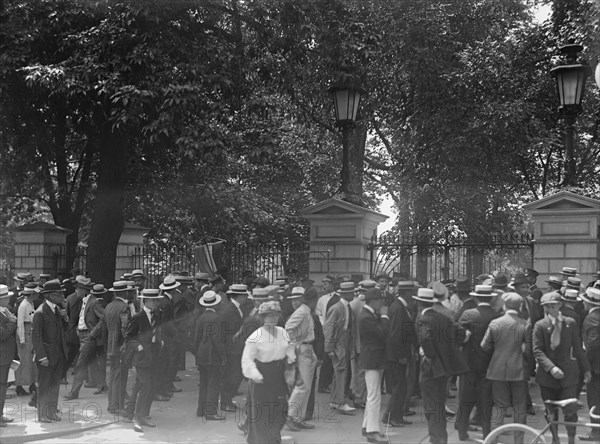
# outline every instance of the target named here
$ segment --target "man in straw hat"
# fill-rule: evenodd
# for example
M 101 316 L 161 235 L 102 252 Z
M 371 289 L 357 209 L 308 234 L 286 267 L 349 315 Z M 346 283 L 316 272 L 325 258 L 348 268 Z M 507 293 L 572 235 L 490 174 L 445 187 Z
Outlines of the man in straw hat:
M 311 298 L 305 298 L 305 291 L 303 287 L 297 286 L 292 289 L 288 299 L 291 303 L 294 311 L 287 321 L 285 327 L 291 343 L 295 345 L 298 370 L 303 383 L 295 386 L 290 396 L 289 402 L 288 415 L 286 423 L 291 430 L 311 429 L 315 427 L 313 423 L 308 423 L 304 421 L 313 378 L 317 362 L 317 358 L 312 346 L 315 340 L 314 322 L 312 317 L 312 313 L 317 303 L 316 292 L 312 291 L 308 292 Z
M 477 285 L 471 295 L 478 303 L 478 307 L 465 310 L 457 322 L 468 332 L 468 341 L 462 346 L 462 352 L 469 366 L 469 371 L 461 377 L 459 395 L 459 406 L 455 426 L 461 441 L 468 439 L 469 418 L 473 407 L 477 406 L 481 422 L 484 439 L 491 430 L 491 422 L 493 401 L 491 381 L 486 379 L 486 373 L 489 363 L 490 355 L 481 349 L 481 342 L 491 321 L 502 315 L 493 308 L 494 302 L 499 296 L 490 285 Z
M 448 379 L 452 376 L 464 374 L 468 371 L 468 367 L 459 349 L 464 340 L 464 330 L 455 322 L 445 315 L 437 312 L 432 308 L 436 302 L 435 294 L 432 289 L 420 288 L 414 298 L 417 302 L 420 316 L 417 320 L 416 328 L 422 356 L 420 371 L 420 385 L 425 415 L 427 420 L 430 439 L 432 443 L 447 443 L 446 418 L 446 411 L 445 407 Z
M 536 373 L 536 379 L 540 387 L 542 399 L 545 403 L 545 416 L 548 421 L 558 421 L 558 406 L 545 402 L 549 400 L 554 401 L 572 399 L 572 403 L 566 405 L 562 408 L 565 422 L 577 422 L 577 404 L 576 399 L 578 395 L 577 387 L 579 382 L 580 368 L 584 370 L 584 382 L 588 382 L 590 378 L 590 369 L 583 350 L 578 327 L 573 319 L 562 315 L 560 311 L 562 304 L 561 294 L 557 292 L 551 292 L 542 296 L 541 305 L 546 316 L 535 324 L 533 334 L 533 353 L 538 365 Z M 574 444 L 576 427 L 567 426 L 568 444 Z M 550 429 L 553 436 L 553 442 L 559 442 L 557 426 L 551 424 Z
M 527 416 L 527 396 L 528 390 L 527 383 L 533 364 L 531 349 L 531 328 L 527 321 L 520 316 L 521 307 L 523 303 L 523 297 L 515 292 L 508 292 L 503 295 L 504 305 L 504 315 L 491 321 L 481 343 L 481 348 L 486 352 L 491 353 L 491 358 L 486 374 L 486 378 L 492 381 L 492 393 L 494 404 L 499 410 L 494 423 L 495 428 L 503 425 L 507 408 L 512 407 L 514 416 L 513 422 L 525 424 Z M 522 442 L 523 432 L 515 432 L 515 442 Z M 508 331 L 512 332 L 509 336 L 504 333 Z
M 7 418 L 3 416 L 3 412 L 8 384 L 8 376 L 10 368 L 16 349 L 16 342 L 15 335 L 17 328 L 17 318 L 12 314 L 8 308 L 11 296 L 13 296 L 13 292 L 9 291 L 6 285 L 0 283 L 0 377 L 0 416 L 0 427 L 6 427 L 7 423 L 12 422 L 12 418 Z
M 36 383 L 37 377 L 37 369 L 33 359 L 32 324 L 35 310 L 34 305 L 34 299 L 38 297 L 39 288 L 36 282 L 28 282 L 25 286 L 21 293 L 25 297 L 19 305 L 17 312 L 17 344 L 19 356 L 19 366 L 15 372 L 15 377 L 16 393 L 20 396 L 28 394 L 22 386 L 29 386 L 30 393 L 34 393 L 37 389 Z
M 330 400 L 330 407 L 342 414 L 355 414 L 355 408 L 349 406 L 346 402 L 346 380 L 348 372 L 348 367 L 353 354 L 353 328 L 356 328 L 352 311 L 349 304 L 353 299 L 356 291 L 355 285 L 352 281 L 340 282 L 340 288 L 338 292 L 341 298 L 335 305 L 333 305 L 327 314 L 323 328 L 325 344 L 325 351 L 329 356 L 332 362 L 334 370 Z
M 581 297 L 588 313 L 583 321 L 582 332 L 582 338 L 586 356 L 588 362 L 591 370 L 590 379 L 587 385 L 587 404 L 590 409 L 596 405 L 596 414 L 598 414 L 600 409 L 600 377 L 600 288 L 589 287 Z M 578 436 L 579 440 L 600 442 L 600 428 L 596 427 L 591 429 L 590 433 Z M 598 418 L 591 418 L 591 422 L 598 424 L 600 421 Z
M 125 343 L 135 350 L 133 358 L 133 365 L 136 369 L 136 381 L 127 399 L 126 412 L 126 418 L 131 418 L 133 422 L 133 429 L 137 432 L 143 432 L 143 426 L 156 427 L 149 419 L 150 410 L 159 379 L 157 362 L 159 358 L 162 344 L 159 310 L 160 303 L 163 297 L 157 289 L 143 289 L 140 297 L 142 309 L 133 315 L 126 329 L 124 339 Z
M 364 409 L 366 404 L 366 400 L 367 392 L 364 374 L 364 369 L 361 368 L 359 362 L 361 342 L 360 341 L 360 333 L 359 328 L 354 328 L 353 334 L 354 355 L 351 360 L 351 378 L 350 385 L 353 396 L 353 403 L 355 408 Z M 358 318 L 365 304 L 365 294 L 368 290 L 377 286 L 377 282 L 373 280 L 362 280 L 358 282 L 358 290 L 350 304 L 354 319 Z
M 223 421 L 225 418 L 219 414 L 219 396 L 221 391 L 222 377 L 227 360 L 225 345 L 221 338 L 221 334 L 219 318 L 217 311 L 221 301 L 221 296 L 213 291 L 208 289 L 199 300 L 200 305 L 204 307 L 204 311 L 198 319 L 194 336 L 195 354 L 200 376 L 198 404 L 196 415 L 207 420 Z
M 162 338 L 164 342 L 159 362 L 162 369 L 160 373 L 161 380 L 157 391 L 158 397 L 163 399 L 170 397 L 173 393 L 182 391 L 182 389 L 175 386 L 174 383 L 177 376 L 177 372 L 183 341 L 181 331 L 178 327 L 178 323 L 183 303 L 183 297 L 177 290 L 181 284 L 177 280 L 176 276 L 170 274 L 165 277 L 159 288 L 164 296 L 160 301 L 161 327 Z
M 67 361 L 67 345 L 65 335 L 66 323 L 61 313 L 61 307 L 64 302 L 64 293 L 59 280 L 50 280 L 44 284 L 42 292 L 46 300 L 35 312 L 33 320 L 33 345 L 35 353 L 35 361 L 38 367 L 38 378 L 37 409 L 38 421 L 48 423 L 61 420 L 57 412 L 60 383 Z
M 358 327 L 360 331 L 361 344 L 359 360 L 360 367 L 364 369 L 367 392 L 367 400 L 362 425 L 362 434 L 366 437 L 368 442 L 384 444 L 389 442 L 387 438 L 380 433 L 380 421 L 381 387 L 384 366 L 386 361 L 386 341 L 389 329 L 389 321 L 383 293 L 379 288 L 371 288 L 365 292 L 365 304 L 358 318 Z
M 327 314 L 332 305 L 333 305 L 339 301 L 339 296 L 335 290 L 335 284 L 336 278 L 331 275 L 327 275 L 322 280 L 324 293 L 319 298 L 315 309 L 315 313 L 319 318 L 320 324 L 323 326 Z M 332 363 L 328 355 L 326 353 L 320 368 L 318 383 L 318 393 L 329 393 L 333 375 L 333 368 Z

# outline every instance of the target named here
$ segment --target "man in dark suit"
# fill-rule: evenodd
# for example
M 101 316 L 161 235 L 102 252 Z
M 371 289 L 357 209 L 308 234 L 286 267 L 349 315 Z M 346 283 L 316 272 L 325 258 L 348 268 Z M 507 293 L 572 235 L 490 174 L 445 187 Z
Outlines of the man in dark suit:
M 74 364 L 78 354 L 81 342 L 78 323 L 80 318 L 80 314 L 84 299 L 90 293 L 92 286 L 91 279 L 79 274 L 75 279 L 75 291 L 66 297 L 66 307 L 69 320 L 68 327 L 66 333 L 66 340 L 69 347 L 68 352 L 67 363 L 65 369 L 65 376 L 68 369 Z
M 540 302 L 546 316 L 535 324 L 533 334 L 533 354 L 538 364 L 536 379 L 539 384 L 543 401 L 573 399 L 573 402 L 563 407 L 564 422 L 578 422 L 576 397 L 578 396 L 577 389 L 581 367 L 584 371 L 584 379 L 586 383 L 591 379 L 590 367 L 583 350 L 578 327 L 572 318 L 564 317 L 560 312 L 562 302 L 560 293 L 553 292 L 543 295 Z M 546 403 L 546 419 L 550 421 L 558 421 L 558 407 L 552 404 Z M 569 444 L 574 444 L 576 428 L 572 426 L 566 426 Z M 550 429 L 553 436 L 553 442 L 560 442 L 556 425 L 551 425 Z
M 447 444 L 446 415 L 445 406 L 448 380 L 451 376 L 465 374 L 468 370 L 468 366 L 458 347 L 464 342 L 464 331 L 459 324 L 433 309 L 433 305 L 436 301 L 433 289 L 420 288 L 414 298 L 417 302 L 420 314 L 416 324 L 419 345 L 422 351 L 422 357 L 420 371 L 420 385 L 426 419 L 428 424 L 430 442 L 436 444 Z
M 585 308 L 588 313 L 583 322 L 582 333 L 583 344 L 585 348 L 586 357 L 590 366 L 591 373 L 589 382 L 587 384 L 587 404 L 590 409 L 594 406 L 600 406 L 600 288 L 589 287 L 582 296 Z M 592 428 L 590 433 L 585 435 L 580 435 L 579 439 L 586 441 L 600 441 L 600 428 Z M 592 418 L 591 422 L 598 424 L 600 420 Z M 599 414 L 600 407 L 597 407 L 596 414 Z
M 223 421 L 225 418 L 219 414 L 219 396 L 221 391 L 222 377 L 227 360 L 225 345 L 221 339 L 221 335 L 218 311 L 221 300 L 221 296 L 213 291 L 207 290 L 200 299 L 200 304 L 204 307 L 204 311 L 197 321 L 194 337 L 195 355 L 200 377 L 198 403 L 196 415 L 207 420 Z
M 404 419 L 404 413 L 407 408 L 406 404 L 408 391 L 408 369 L 415 359 L 417 348 L 417 338 L 414 321 L 409 307 L 410 299 L 406 292 L 412 291 L 414 285 L 413 281 L 399 281 L 397 287 L 398 295 L 393 303 L 389 307 L 388 314 L 390 323 L 386 346 L 386 385 L 392 393 L 388 406 L 388 410 L 384 415 L 384 419 L 391 427 L 400 427 L 411 423 Z
M 37 415 L 40 422 L 48 423 L 61 420 L 57 412 L 60 383 L 67 361 L 67 345 L 65 335 L 67 324 L 64 318 L 67 314 L 60 311 L 66 311 L 61 308 L 64 301 L 64 294 L 60 282 L 56 280 L 50 280 L 45 283 L 42 291 L 45 301 L 34 313 L 32 338 L 34 350 L 34 359 L 38 367 Z
M 88 374 L 88 369 L 92 377 L 91 380 L 97 388 L 102 388 L 105 383 L 100 365 L 96 357 L 95 348 L 93 351 L 86 347 L 86 352 L 82 353 L 83 344 L 90 342 L 89 337 L 91 332 L 104 316 L 104 310 L 97 300 L 94 291 L 99 292 L 105 292 L 104 286 L 101 283 L 93 287 L 90 293 L 85 295 L 80 301 L 79 308 L 79 312 L 72 313 L 76 320 L 72 323 L 76 328 L 80 346 L 79 349 L 79 356 L 75 369 L 75 375 L 70 392 L 64 396 L 65 400 L 77 399 L 82 385 Z
M 327 313 L 331 307 L 333 305 L 339 301 L 339 296 L 336 292 L 336 278 L 331 275 L 326 275 L 322 281 L 324 294 L 320 296 L 315 309 L 315 313 L 319 318 L 321 326 L 324 324 Z M 319 393 L 329 393 L 333 375 L 333 368 L 331 360 L 327 354 L 325 353 L 319 373 L 318 384 L 318 389 Z
M 115 281 L 109 291 L 114 293 L 114 300 L 108 304 L 105 309 L 104 319 L 106 324 L 107 338 L 106 351 L 110 366 L 110 370 L 108 380 L 108 412 L 115 414 L 122 412 L 124 408 L 124 400 L 126 392 L 127 377 L 127 373 L 123 371 L 121 360 L 122 357 L 121 348 L 123 344 L 125 331 L 131 316 L 127 294 L 133 288 L 128 285 L 126 281 Z
M 478 303 L 478 307 L 464 311 L 458 321 L 462 328 L 467 332 L 468 340 L 463 346 L 462 351 L 470 370 L 460 378 L 459 405 L 455 426 L 458 431 L 459 439 L 463 441 L 468 439 L 469 418 L 472 408 L 477 404 L 484 438 L 490 433 L 493 401 L 491 382 L 485 378 L 491 355 L 481 349 L 481 344 L 490 322 L 502 315 L 493 308 L 498 294 L 494 292 L 491 286 L 478 285 L 471 294 Z
M 127 399 L 126 408 L 126 418 L 133 420 L 133 429 L 138 432 L 143 432 L 143 426 L 156 427 L 149 419 L 151 406 L 158 381 L 157 363 L 162 342 L 160 331 L 160 324 L 158 308 L 160 301 L 163 297 L 157 289 L 143 289 L 140 297 L 142 304 L 141 310 L 133 315 L 127 327 L 124 337 L 124 342 L 134 350 L 132 362 L 136 369 L 136 380 L 131 392 Z
M 359 365 L 365 372 L 365 378 L 367 389 L 367 399 L 362 426 L 362 432 L 369 442 L 380 444 L 388 443 L 387 438 L 380 433 L 380 421 L 381 387 L 384 366 L 386 361 L 386 341 L 388 336 L 389 322 L 387 315 L 387 309 L 382 291 L 377 288 L 373 288 L 365 291 L 365 304 L 359 316 L 358 325 L 360 332 L 361 343 L 359 359 Z
M 221 340 L 225 347 L 227 358 L 227 364 L 223 377 L 223 381 L 221 393 L 221 409 L 227 412 L 234 412 L 238 409 L 232 398 L 236 395 L 243 378 L 241 367 L 241 358 L 244 347 L 244 344 L 238 336 L 235 340 L 234 337 L 242 325 L 245 317 L 241 307 L 246 301 L 248 297 L 248 292 L 246 284 L 233 284 L 230 289 L 230 303 L 224 306 L 220 314 L 221 332 Z
M 13 422 L 12 418 L 7 418 L 3 416 L 3 411 L 6 398 L 6 393 L 8 385 L 8 376 L 13 357 L 16 351 L 16 341 L 17 319 L 8 308 L 10 301 L 10 297 L 13 296 L 13 292 L 9 292 L 7 286 L 2 284 L 0 287 L 0 416 L 0 427 L 6 427 L 7 422 Z

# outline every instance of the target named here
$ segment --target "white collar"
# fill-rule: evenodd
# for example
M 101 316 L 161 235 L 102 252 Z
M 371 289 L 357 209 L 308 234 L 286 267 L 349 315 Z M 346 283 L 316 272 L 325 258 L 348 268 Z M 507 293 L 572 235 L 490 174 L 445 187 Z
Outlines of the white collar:
M 340 300 L 344 306 L 348 306 L 349 305 L 349 301 L 348 301 L 342 297 L 340 295 Z
M 364 307 L 365 308 L 371 312 L 371 313 L 375 314 L 375 312 L 373 308 L 367 304 L 365 304 Z
M 232 298 L 231 301 L 236 307 L 236 308 L 240 308 L 241 305 L 236 299 Z
M 153 314 L 152 313 L 152 312 L 149 308 L 144 305 L 143 308 L 145 312 L 149 315 Z
M 492 305 L 488 302 L 480 302 L 479 301 L 478 306 L 488 306 L 488 307 Z
M 421 316 L 423 316 L 427 311 L 432 310 L 433 310 L 433 307 L 428 307 L 424 309 L 423 309 L 421 313 Z
M 512 314 L 519 315 L 518 311 L 513 309 L 507 309 L 505 312 L 505 314 Z
M 126 304 L 128 304 L 127 300 L 119 296 L 118 296 L 114 299 L 118 299 L 120 300 Z
M 57 304 L 55 304 L 52 302 L 48 300 L 45 301 L 50 308 L 51 308 L 54 312 L 57 306 Z
M 592 307 L 588 313 L 590 313 L 597 310 L 600 310 L 600 306 L 595 306 L 593 307 Z

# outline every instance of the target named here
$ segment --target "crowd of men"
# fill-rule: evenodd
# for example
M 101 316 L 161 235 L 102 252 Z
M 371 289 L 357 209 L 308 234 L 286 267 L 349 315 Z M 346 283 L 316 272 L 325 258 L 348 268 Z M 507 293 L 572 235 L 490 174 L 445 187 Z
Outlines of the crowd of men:
M 561 406 L 566 423 L 578 421 L 578 398 L 586 388 L 588 408 L 600 403 L 600 277 L 584 286 L 575 268 L 563 267 L 561 275 L 550 277 L 538 288 L 536 270 L 527 269 L 510 280 L 503 274 L 477 276 L 474 287 L 466 276 L 421 287 L 417 281 L 380 275 L 371 280 L 354 275 L 325 276 L 321 295 L 309 280 L 301 282 L 293 275 L 270 282 L 265 277 L 245 276 L 244 282 L 227 286 L 222 278 L 203 273 L 173 272 L 164 278 L 158 289 L 148 289 L 142 269 L 127 274 L 107 288 L 82 275 L 61 282 L 42 274 L 37 281 L 29 273 L 18 273 L 16 289 L 0 286 L 0 412 L 5 405 L 8 371 L 14 359 L 19 361 L 15 383 L 17 396 L 32 394 L 30 404 L 36 407 L 40 423 L 60 422 L 59 387 L 73 368 L 73 380 L 64 400 L 77 399 L 82 386 L 97 388 L 94 394 L 107 394 L 109 412 L 118 415 L 140 432 L 151 426 L 150 411 L 153 401 L 168 402 L 177 391 L 178 370 L 185 367 L 186 352 L 194 353 L 200 376 L 197 415 L 207 420 L 225 421 L 224 412 L 236 412 L 241 406 L 234 401 L 243 380 L 241 361 L 246 339 L 262 324 L 257 312 L 262 303 L 275 300 L 283 307 L 280 322 L 296 352 L 295 377 L 290 380 L 286 428 L 295 432 L 315 428 L 315 392 L 329 393 L 329 408 L 342 415 L 354 415 L 364 409 L 362 432 L 368 442 L 388 443 L 384 428 L 411 427 L 416 397 L 421 397 L 431 443 L 447 443 L 447 417 L 456 415 L 455 426 L 461 441 L 469 439 L 469 431 L 481 428 L 484 438 L 511 413 L 514 422 L 525 423 L 532 412 L 529 380 L 535 375 L 544 401 L 573 401 L 545 404 L 546 419 L 555 419 Z M 458 411 L 446 407 L 447 397 L 457 385 Z M 594 429 L 581 440 L 600 441 L 600 429 Z M 576 429 L 567 426 L 569 444 L 574 443 Z M 0 426 L 5 427 L 12 419 L 2 416 Z M 135 380 L 128 382 L 131 367 L 135 369 Z M 240 422 L 237 426 L 245 434 L 248 425 Z M 387 403 L 380 402 L 385 393 L 390 395 Z M 551 428 L 554 438 L 558 442 L 556 426 Z

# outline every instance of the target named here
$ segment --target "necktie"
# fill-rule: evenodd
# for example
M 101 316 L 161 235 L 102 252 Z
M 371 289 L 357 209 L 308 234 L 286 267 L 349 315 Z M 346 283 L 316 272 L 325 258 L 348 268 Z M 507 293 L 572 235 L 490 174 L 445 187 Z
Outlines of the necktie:
M 151 313 L 151 320 L 152 334 L 152 338 L 151 342 L 154 343 L 156 342 L 156 317 L 154 313 Z
M 551 349 L 554 350 L 560 345 L 560 336 L 562 328 L 562 324 L 561 319 L 557 318 L 556 318 L 554 322 L 554 326 L 553 330 L 551 334 L 550 343 Z
M 347 310 L 347 329 L 348 331 L 352 331 L 352 323 L 353 325 L 352 313 L 349 304 L 346 306 Z

